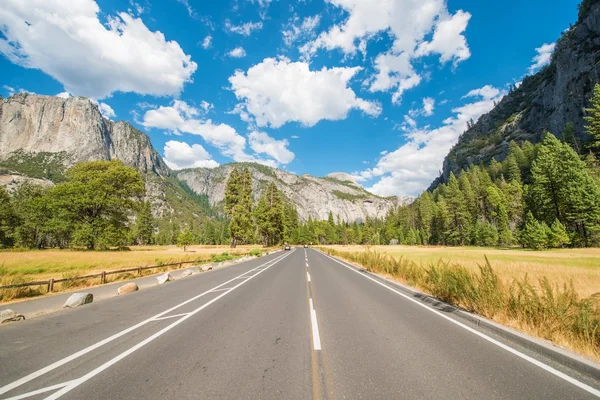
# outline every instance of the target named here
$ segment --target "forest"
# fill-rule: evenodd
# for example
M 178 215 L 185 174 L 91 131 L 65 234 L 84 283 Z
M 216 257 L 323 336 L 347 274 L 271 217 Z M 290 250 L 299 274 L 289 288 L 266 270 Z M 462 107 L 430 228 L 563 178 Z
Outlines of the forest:
M 138 171 L 116 160 L 79 163 L 65 172 L 65 180 L 49 188 L 28 183 L 21 185 L 12 196 L 0 187 L 0 248 L 72 248 L 103 249 L 139 244 L 177 244 L 183 246 L 194 244 L 261 244 L 268 247 L 283 244 L 386 244 L 462 246 L 467 245 L 504 247 L 519 246 L 534 249 L 599 246 L 600 240 L 600 85 L 596 84 L 590 106 L 586 111 L 586 132 L 592 140 L 581 144 L 569 123 L 558 136 L 547 132 L 539 144 L 510 142 L 507 155 L 501 163 L 494 158 L 488 165 L 471 165 L 467 170 L 451 173 L 446 183 L 424 193 L 411 204 L 390 210 L 386 218 L 347 222 L 330 213 L 327 220 L 300 220 L 295 206 L 284 197 L 272 182 L 254 205 L 252 178 L 248 169 L 234 168 L 227 181 L 223 210 L 202 218 L 202 224 L 181 226 L 166 219 L 157 220 L 153 215 L 152 204 L 145 196 L 144 180 Z

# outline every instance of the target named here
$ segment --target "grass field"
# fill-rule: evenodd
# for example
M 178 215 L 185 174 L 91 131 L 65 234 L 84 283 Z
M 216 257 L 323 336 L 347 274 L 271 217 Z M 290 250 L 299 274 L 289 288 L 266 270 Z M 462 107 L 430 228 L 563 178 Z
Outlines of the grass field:
M 521 279 L 527 274 L 532 284 L 537 284 L 540 278 L 547 277 L 551 283 L 562 286 L 572 280 L 576 291 L 581 297 L 585 298 L 600 292 L 600 248 L 547 250 L 548 251 L 532 251 L 517 249 L 499 249 L 475 247 L 445 247 L 423 246 L 398 246 L 326 246 L 337 250 L 350 252 L 372 250 L 390 255 L 398 259 L 402 257 L 425 266 L 442 261 L 461 265 L 475 271 L 479 270 L 478 265 L 483 265 L 487 256 L 493 268 L 506 283 L 510 283 L 514 279 Z
M 243 255 L 260 246 L 239 246 L 235 249 L 231 249 L 227 246 L 188 246 L 186 253 L 180 248 L 173 246 L 131 246 L 130 250 L 120 251 L 84 251 L 62 250 L 18 251 L 0 251 L 0 286 L 42 280 L 68 278 L 98 273 L 105 271 L 117 270 L 145 266 L 158 265 L 197 260 L 209 260 L 214 256 L 218 256 L 226 252 L 232 255 Z M 29 289 L 10 289 L 0 290 L 0 301 L 6 301 L 22 297 L 30 297 L 45 293 L 42 287 L 33 287 Z M 78 281 L 77 286 L 89 286 L 98 283 L 96 279 L 89 281 Z M 128 273 L 121 276 L 112 275 L 110 280 L 121 280 L 128 279 Z M 57 286 L 57 290 L 73 288 L 71 285 Z

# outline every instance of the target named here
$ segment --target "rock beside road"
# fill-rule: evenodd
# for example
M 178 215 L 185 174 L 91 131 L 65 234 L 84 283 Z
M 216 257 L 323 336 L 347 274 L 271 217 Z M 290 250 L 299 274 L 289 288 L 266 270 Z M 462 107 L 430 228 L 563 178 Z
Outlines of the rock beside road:
M 193 274 L 193 270 L 189 269 L 188 269 L 184 271 L 183 272 L 181 275 L 182 278 L 184 278 L 192 275 Z
M 91 293 L 75 293 L 69 297 L 65 303 L 63 307 L 64 308 L 73 308 L 93 302 L 93 294 Z
M 139 288 L 137 284 L 133 282 L 126 284 L 118 288 L 118 295 L 120 295 L 129 293 L 134 292 L 139 290 Z
M 201 268 L 202 271 L 205 272 L 213 269 L 213 264 L 205 264 L 207 265 L 203 265 Z
M 162 275 L 161 275 L 156 278 L 158 282 L 159 285 L 173 280 L 173 278 L 171 274 L 170 273 L 166 273 Z
M 0 310 L 0 323 L 4 323 L 22 320 L 26 318 L 22 315 L 17 313 L 10 309 Z

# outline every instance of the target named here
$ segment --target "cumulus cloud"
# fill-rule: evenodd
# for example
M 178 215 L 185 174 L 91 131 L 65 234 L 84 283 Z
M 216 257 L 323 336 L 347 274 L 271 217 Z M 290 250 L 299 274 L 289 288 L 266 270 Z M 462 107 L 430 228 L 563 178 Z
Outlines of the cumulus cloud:
M 99 101 L 98 106 L 100 111 L 103 116 L 108 119 L 116 118 L 116 114 L 112 108 L 112 107 L 105 103 Z
M 300 18 L 296 15 L 291 19 L 284 30 L 282 31 L 284 43 L 289 47 L 295 42 L 302 40 L 307 40 L 313 38 L 315 34 L 315 30 L 320 22 L 320 15 L 305 17 L 300 23 Z
M 273 160 L 265 160 L 246 153 L 246 138 L 242 136 L 231 126 L 221 123 L 215 123 L 210 119 L 206 119 L 206 112 L 204 108 L 198 108 L 180 100 L 174 100 L 171 105 L 148 109 L 140 122 L 144 127 L 166 130 L 178 135 L 185 133 L 200 136 L 209 144 L 217 148 L 222 154 L 238 162 L 249 161 L 259 162 L 271 166 L 276 166 L 277 162 Z
M 104 98 L 116 91 L 155 95 L 177 95 L 198 67 L 175 41 L 167 41 L 162 32 L 149 30 L 141 19 L 124 12 L 108 16 L 104 22 L 99 19 L 100 9 L 95 0 L 76 0 L 67 2 L 60 0 L 33 0 L 24 2 L 20 0 L 5 0 L 0 10 L 0 52 L 12 62 L 27 68 L 40 69 L 64 85 L 65 90 L 71 93 L 99 99 Z
M 187 168 L 214 168 L 220 166 L 200 144 L 192 144 L 191 147 L 188 143 L 171 140 L 164 145 L 164 158 L 167 165 L 172 169 L 177 170 Z
M 410 195 L 415 196 L 422 192 L 439 174 L 444 158 L 463 132 L 467 129 L 467 121 L 476 120 L 494 107 L 494 101 L 499 101 L 502 96 L 499 90 L 495 91 L 496 95 L 490 98 L 490 93 L 494 92 L 491 86 L 486 87 L 469 92 L 468 97 L 478 97 L 477 100 L 452 110 L 454 115 L 446 119 L 441 126 L 433 129 L 427 128 L 420 129 L 415 126 L 406 133 L 406 143 L 394 151 L 381 153 L 382 157 L 378 161 L 376 167 L 352 174 L 357 181 L 365 182 L 374 179 L 378 180 L 368 189 L 376 194 L 384 196 L 399 195 Z
M 279 140 L 274 139 L 264 132 L 254 131 L 248 135 L 250 146 L 257 154 L 266 154 L 273 158 L 282 164 L 287 164 L 293 160 L 295 156 L 287 147 L 289 143 L 287 139 Z
M 540 47 L 536 49 L 537 55 L 532 59 L 533 64 L 529 68 L 529 73 L 535 73 L 544 66 L 549 64 L 556 45 L 554 42 L 549 44 L 544 44 Z
M 435 100 L 432 98 L 428 97 L 423 99 L 423 108 L 422 115 L 427 116 L 432 116 L 433 114 L 435 104 Z
M 252 67 L 246 72 L 239 70 L 229 78 L 231 88 L 242 103 L 237 108 L 237 112 L 252 116 L 259 127 L 270 126 L 276 129 L 289 122 L 298 122 L 306 126 L 313 126 L 322 119 L 339 120 L 345 118 L 350 110 L 357 109 L 370 116 L 378 116 L 381 112 L 381 106 L 377 103 L 358 98 L 353 90 L 347 84 L 361 68 L 359 67 L 327 68 L 311 71 L 308 64 L 304 62 L 292 62 L 283 56 L 278 59 L 267 58 Z
M 464 34 L 471 16 L 470 13 L 460 10 L 453 14 L 448 11 L 446 0 L 389 0 L 384 2 L 376 0 L 327 0 L 331 4 L 344 10 L 347 16 L 344 21 L 319 34 L 317 38 L 301 47 L 301 51 L 306 58 L 310 58 L 320 49 L 330 50 L 339 49 L 348 56 L 352 56 L 358 51 L 366 55 L 367 43 L 383 32 L 389 34 L 393 42 L 390 48 L 378 55 L 375 60 L 376 74 L 367 82 L 371 91 L 383 91 L 394 90 L 392 99 L 395 104 L 399 102 L 403 92 L 418 85 L 421 81 L 421 75 L 413 69 L 413 60 L 430 55 L 439 55 L 441 64 L 451 61 L 455 64 L 470 58 L 470 51 Z M 431 33 L 431 41 L 424 40 Z
M 65 99 L 71 97 L 71 94 L 68 92 L 61 92 L 57 94 L 56 93 L 56 97 L 65 98 Z
M 212 37 L 211 35 L 207 35 L 202 41 L 201 46 L 205 49 L 207 49 L 211 47 L 212 41 Z
M 236 47 L 227 53 L 228 56 L 235 58 L 242 58 L 246 56 L 246 53 L 243 47 Z
M 476 97 L 481 97 L 487 100 L 495 98 L 500 94 L 500 90 L 490 85 L 487 85 L 481 88 L 472 90 L 469 92 L 464 96 L 461 98 Z
M 239 34 L 245 36 L 250 36 L 253 31 L 257 31 L 263 29 L 263 23 L 259 21 L 255 23 L 249 22 L 239 25 L 234 25 L 228 20 L 226 20 L 225 25 L 225 30 L 229 32 Z

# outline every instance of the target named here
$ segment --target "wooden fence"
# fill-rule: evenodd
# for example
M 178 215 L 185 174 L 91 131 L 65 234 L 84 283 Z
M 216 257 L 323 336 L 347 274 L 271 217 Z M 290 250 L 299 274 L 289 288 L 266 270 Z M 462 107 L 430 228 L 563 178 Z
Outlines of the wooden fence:
M 47 286 L 47 292 L 49 293 L 53 292 L 54 284 L 58 283 L 95 278 L 100 278 L 100 284 L 106 284 L 106 276 L 116 274 L 133 272 L 137 272 L 138 276 L 142 276 L 142 272 L 145 270 L 160 268 L 177 266 L 177 269 L 181 269 L 184 264 L 191 264 L 208 262 L 211 259 L 203 259 L 201 260 L 183 261 L 179 262 L 159 265 L 147 266 L 143 266 L 125 269 L 117 270 L 103 271 L 100 273 L 70 278 L 54 279 L 50 279 L 46 281 L 38 281 L 2 286 L 0 286 L 0 290 L 5 289 L 10 289 L 33 286 Z

